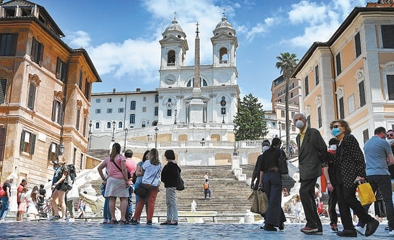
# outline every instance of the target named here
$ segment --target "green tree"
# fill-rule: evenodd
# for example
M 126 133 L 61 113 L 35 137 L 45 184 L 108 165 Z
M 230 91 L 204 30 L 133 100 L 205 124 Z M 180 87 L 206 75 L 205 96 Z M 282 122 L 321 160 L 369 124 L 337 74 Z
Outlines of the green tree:
M 285 87 L 285 118 L 286 124 L 285 122 L 286 130 L 286 149 L 289 150 L 290 132 L 289 110 L 289 106 L 288 102 L 289 96 L 289 81 L 292 73 L 297 65 L 298 59 L 296 59 L 296 55 L 287 52 L 285 53 L 281 53 L 281 55 L 276 57 L 278 61 L 276 64 L 276 68 L 280 69 L 280 71 L 284 78 L 286 82 Z
M 238 112 L 234 119 L 234 123 L 237 130 L 235 133 L 236 139 L 237 141 L 242 140 L 257 140 L 265 136 L 268 132 L 265 119 L 263 118 L 264 114 L 263 105 L 251 94 L 243 97 L 243 100 L 239 102 Z

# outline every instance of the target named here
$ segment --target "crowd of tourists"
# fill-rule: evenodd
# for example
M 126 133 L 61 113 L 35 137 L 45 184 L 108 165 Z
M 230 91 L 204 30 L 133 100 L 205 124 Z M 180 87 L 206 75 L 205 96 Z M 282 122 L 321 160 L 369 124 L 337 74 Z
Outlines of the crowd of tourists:
M 323 235 L 323 230 L 320 215 L 319 201 L 316 202 L 319 187 L 316 183 L 319 177 L 325 181 L 329 196 L 327 213 L 330 219 L 331 231 L 335 232 L 340 237 L 355 237 L 359 234 L 369 236 L 373 235 L 379 226 L 379 221 L 369 214 L 370 203 L 361 204 L 357 194 L 359 184 L 366 182 L 370 184 L 372 189 L 371 194 L 379 192 L 389 224 L 385 228 L 389 235 L 394 235 L 394 210 L 393 206 L 391 178 L 394 178 L 394 130 L 387 130 L 383 127 L 379 127 L 374 130 L 374 136 L 364 143 L 364 154 L 357 140 L 351 133 L 351 129 L 345 120 L 336 120 L 331 122 L 330 129 L 333 136 L 327 146 L 318 130 L 308 126 L 306 116 L 298 112 L 294 117 L 294 122 L 299 131 L 296 138 L 298 153 L 300 184 L 299 194 L 293 201 L 297 221 L 300 221 L 300 213 L 303 208 L 306 224 L 300 231 L 305 234 L 312 235 Z M 281 157 L 284 153 L 280 151 L 281 140 L 275 137 L 271 144 L 267 141 L 263 142 L 263 153 L 258 157 L 253 175 L 252 189 L 265 192 L 268 198 L 268 208 L 264 214 L 264 225 L 260 227 L 267 231 L 276 231 L 284 229 L 285 218 L 281 206 L 281 201 L 283 192 L 283 176 L 281 172 Z M 342 228 L 338 226 L 338 219 L 340 215 Z M 339 208 L 339 215 L 336 208 L 337 204 Z
M 166 196 L 167 218 L 161 225 L 178 225 L 178 211 L 176 199 L 176 192 L 181 171 L 175 160 L 175 154 L 173 150 L 167 150 L 164 154 L 167 163 L 163 168 L 160 162 L 158 150 L 154 148 L 145 152 L 141 162 L 136 163 L 132 157 L 134 153 L 130 150 L 126 150 L 124 157 L 121 153 L 121 147 L 119 143 L 114 143 L 110 154 L 98 167 L 98 171 L 103 181 L 101 188 L 105 200 L 103 217 L 104 217 L 103 224 L 129 224 L 136 225 L 140 224 L 140 220 L 144 205 L 146 212 L 146 224 L 151 225 L 155 207 L 156 199 L 159 189 L 160 182 L 164 183 Z M 116 198 L 120 198 L 120 219 L 116 219 L 115 212 Z M 135 211 L 133 212 L 132 206 L 133 192 L 136 196 Z
M 16 190 L 16 221 L 24 221 L 24 219 L 31 220 L 44 218 L 50 220 L 62 220 L 71 222 L 75 221 L 75 217 L 74 200 L 79 199 L 78 186 L 73 187 L 73 184 L 76 177 L 75 167 L 71 164 L 67 165 L 65 157 L 61 157 L 53 162 L 54 173 L 51 186 L 52 194 L 48 197 L 44 184 L 29 189 L 27 186 L 28 182 L 27 179 L 22 179 Z M 0 187 L 0 196 L 1 200 L 0 204 L 0 221 L 5 221 L 10 209 L 12 199 L 12 185 L 14 181 L 14 176 L 10 175 Z

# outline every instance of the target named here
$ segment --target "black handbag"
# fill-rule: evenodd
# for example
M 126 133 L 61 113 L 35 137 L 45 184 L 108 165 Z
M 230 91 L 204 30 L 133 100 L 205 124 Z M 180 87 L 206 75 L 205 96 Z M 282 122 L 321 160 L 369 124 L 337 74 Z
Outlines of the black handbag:
M 177 184 L 176 189 L 176 190 L 181 191 L 185 189 L 184 184 L 183 178 L 182 180 L 179 170 L 178 172 Z
M 145 199 L 149 196 L 150 190 L 150 186 L 145 185 L 141 182 L 138 186 L 138 187 L 134 189 L 134 193 L 138 196 L 144 199 Z M 155 176 L 152 181 L 150 185 L 152 185 L 154 181 L 155 180 L 157 175 L 161 170 L 160 168 L 159 170 L 155 175 Z
M 149 196 L 150 188 L 150 187 L 141 183 L 142 184 L 139 184 L 137 188 L 134 189 L 134 193 L 141 198 L 145 199 Z
M 284 152 L 282 151 L 284 150 L 280 150 L 281 152 L 281 154 L 279 160 L 279 170 L 281 174 L 288 174 L 289 172 L 287 162 L 287 158 Z

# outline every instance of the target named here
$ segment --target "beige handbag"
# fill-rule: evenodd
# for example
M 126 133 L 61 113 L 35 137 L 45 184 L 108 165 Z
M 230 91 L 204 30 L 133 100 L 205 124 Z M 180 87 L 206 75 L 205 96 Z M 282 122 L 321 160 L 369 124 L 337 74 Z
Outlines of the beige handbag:
M 268 198 L 266 193 L 260 190 L 256 190 L 252 192 L 253 193 L 249 196 L 248 200 L 252 200 L 252 205 L 250 210 L 251 212 L 260 214 L 264 215 L 268 208 Z

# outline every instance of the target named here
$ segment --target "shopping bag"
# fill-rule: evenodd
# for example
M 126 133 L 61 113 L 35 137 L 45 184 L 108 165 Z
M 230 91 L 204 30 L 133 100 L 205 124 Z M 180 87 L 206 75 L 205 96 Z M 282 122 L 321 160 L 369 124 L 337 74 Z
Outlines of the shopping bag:
M 370 184 L 371 183 L 365 182 L 364 183 L 360 183 L 358 186 L 358 194 L 360 201 L 361 205 L 367 205 L 372 203 L 376 201 L 375 195 Z
M 260 214 L 264 215 L 266 213 L 268 206 L 268 198 L 266 193 L 261 191 L 262 190 L 256 190 L 251 194 L 252 195 L 248 198 L 253 200 L 252 201 L 251 212 Z

